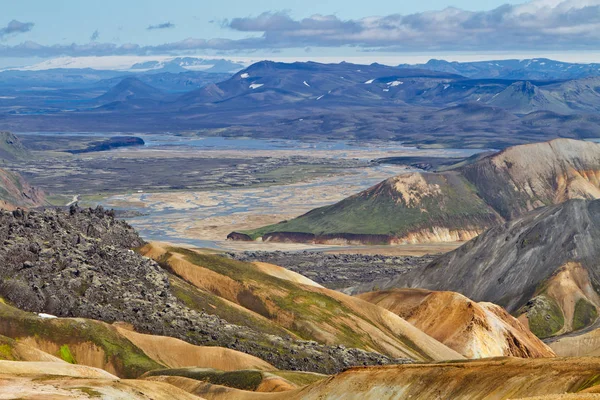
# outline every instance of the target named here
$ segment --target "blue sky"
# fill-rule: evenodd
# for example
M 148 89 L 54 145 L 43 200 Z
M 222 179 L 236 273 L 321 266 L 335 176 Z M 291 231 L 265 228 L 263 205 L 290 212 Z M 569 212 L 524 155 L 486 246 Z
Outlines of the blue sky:
M 366 1 L 330 0 L 212 0 L 105 0 L 98 2 L 74 0 L 0 0 L 0 65 L 18 59 L 47 58 L 66 56 L 210 55 L 267 57 L 277 55 L 289 57 L 320 57 L 333 54 L 338 55 L 427 53 L 433 55 L 445 53 L 555 53 L 576 51 L 580 54 L 600 51 L 600 0 L 456 0 L 406 1 L 376 0 Z
M 336 15 L 343 19 L 357 19 L 369 16 L 396 14 L 411 14 L 425 11 L 438 10 L 451 6 L 473 11 L 489 10 L 506 3 L 518 4 L 524 1 L 484 0 L 457 0 L 450 2 L 446 0 L 414 1 L 383 0 L 376 1 L 320 0 L 174 0 L 105 0 L 101 1 L 69 0 L 0 0 L 4 21 L 0 20 L 0 25 L 13 20 L 35 23 L 35 29 L 25 35 L 14 36 L 5 40 L 9 43 L 18 43 L 24 40 L 31 40 L 43 44 L 87 42 L 95 30 L 99 30 L 99 41 L 123 42 L 133 42 L 147 45 L 181 40 L 188 37 L 211 38 L 221 37 L 240 38 L 246 35 L 226 28 L 222 28 L 218 21 L 239 17 L 256 16 L 263 12 L 289 10 L 292 16 L 298 18 L 308 17 L 315 14 Z M 167 22 L 173 23 L 175 28 L 150 31 L 146 29 L 149 25 L 156 25 Z

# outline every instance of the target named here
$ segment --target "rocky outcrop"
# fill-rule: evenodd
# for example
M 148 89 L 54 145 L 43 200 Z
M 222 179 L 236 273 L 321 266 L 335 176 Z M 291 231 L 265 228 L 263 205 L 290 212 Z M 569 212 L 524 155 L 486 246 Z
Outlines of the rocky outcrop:
M 140 332 L 175 337 L 197 345 L 218 346 L 235 349 L 258 357 L 281 369 L 299 369 L 330 373 L 354 365 L 404 362 L 380 354 L 336 345 L 327 346 L 314 342 L 272 335 L 243 326 L 231 324 L 215 315 L 188 308 L 173 294 L 169 274 L 155 262 L 134 252 L 132 248 L 141 246 L 143 242 L 134 230 L 125 222 L 115 219 L 112 212 L 100 208 L 83 210 L 72 206 L 69 212 L 54 210 L 0 212 L 0 293 L 0 297 L 23 310 L 46 313 L 62 317 L 84 317 L 108 322 L 123 321 L 131 324 Z
M 228 234 L 227 238 L 228 240 L 241 241 L 252 241 L 253 239 L 248 235 L 241 233 L 237 232 L 233 232 L 229 234 Z
M 559 139 L 550 142 L 517 146 L 486 157 L 469 159 L 465 164 L 451 171 L 436 173 L 417 172 L 396 176 L 333 205 L 316 209 L 294 219 L 254 230 L 239 232 L 229 238 L 258 239 L 273 241 L 336 244 L 395 244 L 464 241 L 472 239 L 487 229 L 541 207 L 561 203 L 570 199 L 600 199 L 600 144 L 566 139 Z

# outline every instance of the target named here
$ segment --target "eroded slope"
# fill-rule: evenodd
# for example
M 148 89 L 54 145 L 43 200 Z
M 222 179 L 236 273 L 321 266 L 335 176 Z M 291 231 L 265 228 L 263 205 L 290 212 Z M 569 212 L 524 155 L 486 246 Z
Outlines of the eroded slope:
M 450 292 L 436 292 L 418 289 L 393 289 L 384 291 L 365 293 L 357 296 L 391 311 L 405 319 L 416 327 L 468 358 L 479 358 L 505 356 L 525 357 L 553 357 L 555 353 L 517 320 L 500 307 L 491 303 L 476 303 L 458 293 Z
M 387 283 L 391 287 L 409 287 L 457 291 L 476 301 L 489 301 L 503 306 L 514 315 L 525 314 L 521 318 L 538 337 L 546 337 L 581 329 L 592 324 L 598 317 L 598 285 L 600 274 L 598 262 L 600 250 L 597 240 L 600 234 L 600 201 L 571 200 L 560 205 L 548 207 L 526 215 L 511 222 L 491 229 L 458 249 L 439 258 L 424 268 L 410 271 Z
M 215 294 L 252 312 L 273 321 L 302 339 L 315 341 L 329 345 L 342 345 L 381 353 L 394 358 L 407 358 L 419 360 L 433 360 L 462 358 L 461 356 L 417 329 L 391 312 L 362 300 L 311 284 L 298 283 L 293 280 L 279 278 L 285 272 L 273 273 L 281 267 L 270 266 L 268 273 L 264 273 L 264 266 L 246 263 L 217 256 L 201 254 L 181 248 L 162 248 L 156 245 L 147 245 L 141 250 L 143 254 L 151 255 L 178 276 L 202 290 Z

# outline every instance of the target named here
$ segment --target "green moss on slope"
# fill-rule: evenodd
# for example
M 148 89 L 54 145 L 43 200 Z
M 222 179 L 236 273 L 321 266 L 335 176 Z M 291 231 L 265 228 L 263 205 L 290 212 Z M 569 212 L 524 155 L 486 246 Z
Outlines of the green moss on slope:
M 216 315 L 232 324 L 249 327 L 259 332 L 282 336 L 290 335 L 290 332 L 282 328 L 269 320 L 258 317 L 249 312 L 243 311 L 210 292 L 203 291 L 188 283 L 176 276 L 170 275 L 170 281 L 172 293 L 183 303 L 191 309 L 198 311 L 203 311 L 212 315 Z
M 15 338 L 34 337 L 60 344 L 60 357 L 66 361 L 75 363 L 76 361 L 71 352 L 69 345 L 90 342 L 103 349 L 106 355 L 106 362 L 112 362 L 120 376 L 127 378 L 136 378 L 148 371 L 164 367 L 148 357 L 145 353 L 111 327 L 103 323 L 91 320 L 73 319 L 42 319 L 33 314 L 25 312 L 4 304 L 0 304 L 0 334 Z
M 576 330 L 582 329 L 592 324 L 598 317 L 598 313 L 596 307 L 584 299 L 581 299 L 576 302 L 573 319 L 573 329 Z
M 406 205 L 406 199 L 395 190 L 393 181 L 389 180 L 333 205 L 315 209 L 295 219 L 256 229 L 240 232 L 249 236 L 254 240 L 269 233 L 283 232 L 288 233 L 307 233 L 320 236 L 340 234 L 400 236 L 433 226 L 442 226 L 451 229 L 462 229 L 481 226 L 489 226 L 497 218 L 477 194 L 476 188 L 467 181 L 454 173 L 439 174 L 422 174 L 428 184 L 436 188 L 433 192 L 421 198 L 417 204 Z
M 77 363 L 69 348 L 70 347 L 66 344 L 61 346 L 59 352 L 61 359 L 62 359 L 67 362 L 73 364 L 77 364 Z
M 533 299 L 533 304 L 527 311 L 527 316 L 530 330 L 541 339 L 549 337 L 559 332 L 564 327 L 564 316 L 558 304 L 552 299 L 544 295 L 540 295 Z

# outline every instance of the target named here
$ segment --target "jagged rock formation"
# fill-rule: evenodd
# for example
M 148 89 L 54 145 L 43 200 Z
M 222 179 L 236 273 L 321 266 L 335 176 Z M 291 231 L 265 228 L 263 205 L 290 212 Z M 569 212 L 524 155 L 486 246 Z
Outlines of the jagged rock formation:
M 468 358 L 481 358 L 507 356 L 530 358 L 555 356 L 554 352 L 524 326 L 501 307 L 488 302 L 476 303 L 458 293 L 450 292 L 437 292 L 420 289 L 392 289 L 384 291 L 364 293 L 358 297 L 390 310 L 415 326 Z
M 442 256 L 424 268 L 414 269 L 383 285 L 387 287 L 407 287 L 457 291 L 476 301 L 488 301 L 501 305 L 514 315 L 521 315 L 520 319 L 539 337 L 545 337 L 562 334 L 592 325 L 597 320 L 600 301 L 598 290 L 600 279 L 600 246 L 597 241 L 600 236 L 600 201 L 571 200 L 562 204 L 535 211 L 508 223 L 493 228 L 454 251 Z M 369 290 L 365 287 L 357 290 Z
M 249 231 L 231 233 L 228 238 L 234 240 L 254 240 L 292 242 L 384 244 L 460 241 L 471 240 L 486 229 L 540 207 L 560 203 L 570 199 L 600 199 L 600 144 L 559 138 L 551 142 L 517 146 L 471 162 L 450 171 L 439 173 L 410 173 L 397 176 L 333 205 L 315 209 L 295 219 Z
M 325 345 L 312 341 L 304 341 L 275 326 L 271 328 L 257 316 L 240 318 L 236 308 L 227 307 L 223 310 L 244 326 L 247 320 L 253 328 L 231 324 L 216 315 L 189 308 L 173 292 L 177 290 L 191 296 L 185 299 L 191 301 L 198 296 L 188 284 L 178 279 L 176 288 L 171 285 L 174 278 L 155 262 L 130 250 L 143 244 L 136 232 L 124 222 L 115 219 L 112 214 L 99 208 L 95 210 L 81 210 L 73 206 L 69 212 L 54 210 L 0 212 L 0 242 L 4 244 L 0 249 L 0 296 L 18 308 L 28 311 L 49 313 L 61 317 L 84 317 L 108 322 L 123 321 L 131 324 L 140 332 L 176 337 L 198 345 L 220 346 L 235 349 L 258 357 L 282 369 L 299 369 L 331 373 L 352 365 L 398 362 L 402 361 L 377 353 L 334 345 Z M 429 337 L 441 349 L 452 351 Z

